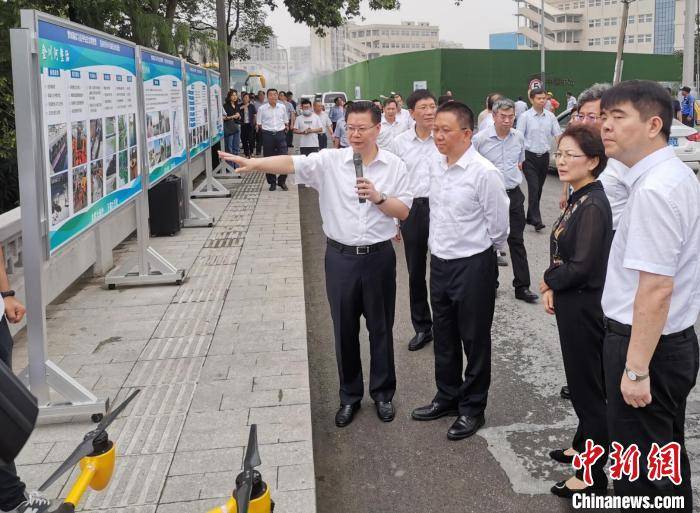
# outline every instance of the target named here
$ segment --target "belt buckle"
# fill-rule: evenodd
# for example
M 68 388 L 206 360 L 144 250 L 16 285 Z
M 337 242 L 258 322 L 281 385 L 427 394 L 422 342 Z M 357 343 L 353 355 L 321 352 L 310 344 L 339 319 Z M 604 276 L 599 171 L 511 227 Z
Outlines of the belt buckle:
M 365 255 L 369 253 L 370 251 L 370 247 L 368 246 L 357 246 L 356 249 L 356 254 L 359 255 Z

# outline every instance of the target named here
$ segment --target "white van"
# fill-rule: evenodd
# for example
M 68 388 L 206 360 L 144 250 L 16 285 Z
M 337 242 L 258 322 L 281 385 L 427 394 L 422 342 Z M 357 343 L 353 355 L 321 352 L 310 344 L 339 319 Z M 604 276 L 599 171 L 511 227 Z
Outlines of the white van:
M 322 103 L 324 104 L 327 114 L 334 105 L 335 99 L 339 97 L 343 99 L 344 102 L 347 102 L 347 96 L 345 92 L 326 92 L 322 94 Z

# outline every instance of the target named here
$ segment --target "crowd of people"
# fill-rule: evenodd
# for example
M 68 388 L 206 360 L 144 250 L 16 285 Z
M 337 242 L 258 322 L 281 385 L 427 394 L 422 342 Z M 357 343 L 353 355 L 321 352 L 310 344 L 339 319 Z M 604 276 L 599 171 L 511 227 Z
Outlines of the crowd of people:
M 428 90 L 413 91 L 405 109 L 400 94 L 383 101 L 337 102 L 326 119 L 317 105 L 305 101 L 293 132 L 301 135 L 303 154 L 254 159 L 221 152 L 243 172 L 266 171 L 271 186 L 293 172 L 297 182 L 318 189 L 320 211 L 326 238 L 326 286 L 333 326 L 340 387 L 336 426 L 350 425 L 364 395 L 359 338 L 359 317 L 365 316 L 369 333 L 370 354 L 369 391 L 380 420 L 388 423 L 396 416 L 392 400 L 396 387 L 393 334 L 396 287 L 396 259 L 392 240 L 403 240 L 409 277 L 411 319 L 415 332 L 406 349 L 418 350 L 434 340 L 436 394 L 431 400 L 411 412 L 417 422 L 456 416 L 446 435 L 451 441 L 467 438 L 483 427 L 491 377 L 491 335 L 501 250 L 508 246 L 513 266 L 515 297 L 531 304 L 541 300 L 532 289 L 523 237 L 527 223 L 537 231 L 546 228 L 539 209 L 551 146 L 563 189 L 560 214 L 550 230 L 550 265 L 538 280 L 543 308 L 556 317 L 568 391 L 579 424 L 569 447 L 552 449 L 550 458 L 575 468 L 574 476 L 551 487 L 554 494 L 569 498 L 579 493 L 605 494 L 609 484 L 604 465 L 612 458 L 617 496 L 683 496 L 685 511 L 692 511 L 690 464 L 684 443 L 686 401 L 698 374 L 698 343 L 694 328 L 700 309 L 700 182 L 667 145 L 675 109 L 667 91 L 652 81 L 627 81 L 613 87 L 598 83 L 566 103 L 575 112 L 564 132 L 549 108 L 553 100 L 543 88 L 528 91 L 529 108 L 500 94 L 491 94 L 478 119 L 467 105 L 445 94 L 438 99 Z M 282 109 L 273 115 L 276 91 L 268 90 L 269 118 L 257 121 L 269 138 L 289 121 Z M 676 473 L 658 473 L 660 461 L 675 463 Z M 318 138 L 332 133 L 336 149 L 327 149 Z M 528 204 L 519 186 L 525 178 Z

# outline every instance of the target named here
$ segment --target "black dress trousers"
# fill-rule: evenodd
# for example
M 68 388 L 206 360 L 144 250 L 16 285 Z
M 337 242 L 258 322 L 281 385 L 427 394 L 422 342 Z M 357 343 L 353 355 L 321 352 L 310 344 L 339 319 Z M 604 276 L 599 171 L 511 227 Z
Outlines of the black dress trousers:
M 614 481 L 615 494 L 622 496 L 685 496 L 685 508 L 679 511 L 692 512 L 691 468 L 684 441 L 686 401 L 689 393 L 695 385 L 699 367 L 699 354 L 697 337 L 692 327 L 679 334 L 662 337 L 650 362 L 649 372 L 652 402 L 643 408 L 634 408 L 625 403 L 620 390 L 621 377 L 625 367 L 630 337 L 613 332 L 609 327 L 604 340 L 604 360 L 608 405 L 608 420 L 610 440 L 620 443 L 626 448 L 635 442 L 641 453 L 639 461 L 640 474 L 638 479 L 632 482 L 625 478 Z M 650 481 L 647 477 L 648 470 L 647 457 L 654 442 L 661 447 L 671 442 L 677 442 L 680 446 L 680 471 L 682 482 L 677 487 L 668 478 Z
M 285 133 L 283 130 L 278 132 L 264 131 L 262 133 L 263 154 L 265 157 L 281 155 L 287 155 L 288 152 Z M 274 174 L 266 173 L 266 179 L 268 184 L 272 185 L 276 183 L 279 185 L 285 184 L 287 175 L 283 174 L 278 176 Z
M 491 329 L 494 311 L 497 273 L 496 253 L 492 247 L 482 252 L 466 258 L 444 260 L 431 255 L 430 291 L 433 320 L 435 363 L 435 373 L 437 388 L 436 400 L 444 404 L 456 404 L 461 415 L 476 416 L 483 414 L 486 407 L 491 374 Z M 467 366 L 462 377 L 463 353 L 467 358 Z
M 523 288 L 529 288 L 531 283 L 526 249 L 524 243 L 524 230 L 526 225 L 524 205 L 525 198 L 519 186 L 507 191 L 510 202 L 509 213 L 510 230 L 507 241 L 510 251 L 514 277 L 513 281 L 513 285 L 516 290 Z
M 340 404 L 354 404 L 362 399 L 364 391 L 359 339 L 360 317 L 364 316 L 369 334 L 370 356 L 370 368 L 369 391 L 373 401 L 391 402 L 396 388 L 396 379 L 394 363 L 393 337 L 396 291 L 396 258 L 392 244 L 387 245 L 369 254 L 358 254 L 327 245 L 325 260 L 326 289 L 333 323 L 336 356 L 340 386 Z
M 426 280 L 430 209 L 428 198 L 415 198 L 412 205 L 408 218 L 401 222 L 401 232 L 404 243 L 405 254 L 409 277 L 409 293 L 412 324 L 416 332 L 429 332 L 432 328 L 432 322 Z
M 570 391 L 572 405 L 579 420 L 577 430 L 571 446 L 580 453 L 584 452 L 586 439 L 590 439 L 604 448 L 606 452 L 591 469 L 595 485 L 608 483 L 604 468 L 607 458 L 607 450 L 609 444 L 606 407 L 606 397 L 603 364 L 603 341 L 605 335 L 603 325 L 603 312 L 601 306 L 602 289 L 569 289 L 554 292 L 555 311 L 567 383 Z M 578 471 L 576 476 L 582 479 L 582 472 Z
M 540 211 L 540 201 L 545 180 L 547 175 L 549 164 L 549 152 L 545 153 L 539 156 L 533 152 L 526 151 L 523 166 L 523 173 L 527 182 L 528 190 L 528 207 L 526 217 L 526 223 L 536 226 L 542 222 Z

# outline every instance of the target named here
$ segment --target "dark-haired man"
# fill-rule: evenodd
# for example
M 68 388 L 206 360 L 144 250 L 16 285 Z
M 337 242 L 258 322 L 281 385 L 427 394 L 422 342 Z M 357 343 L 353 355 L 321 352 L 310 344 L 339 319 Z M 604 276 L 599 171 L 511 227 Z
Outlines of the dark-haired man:
M 408 129 L 407 123 L 398 119 L 397 113 L 398 111 L 398 106 L 396 100 L 389 98 L 384 103 L 384 107 L 380 127 L 380 132 L 377 141 L 378 146 L 383 149 L 388 150 L 390 149 L 394 139 L 397 136 Z
M 481 156 L 471 144 L 474 123 L 473 112 L 461 102 L 448 102 L 437 110 L 433 133 L 438 150 L 442 155 L 432 161 L 430 189 L 430 293 L 433 318 L 435 373 L 437 392 L 430 404 L 415 409 L 411 416 L 416 420 L 433 420 L 448 415 L 459 415 L 446 434 L 451 441 L 470 437 L 484 424 L 491 369 L 491 326 L 494 312 L 497 269 L 495 248 L 507 242 L 509 220 L 509 202 L 500 173 L 488 160 Z M 463 357 L 466 353 L 468 362 L 463 378 Z
M 623 473 L 614 483 L 616 494 L 624 496 L 642 496 L 683 495 L 685 503 L 683 511 L 693 511 L 690 464 L 684 443 L 686 400 L 696 381 L 698 373 L 698 343 L 694 328 L 700 309 L 700 268 L 697 261 L 700 250 L 700 184 L 690 169 L 680 161 L 668 143 L 673 114 L 667 91 L 656 82 L 635 80 L 622 83 L 605 92 L 601 102 L 603 116 L 602 135 L 607 155 L 629 167 L 622 176 L 631 191 L 612 244 L 602 302 L 606 320 L 605 354 L 604 358 L 610 440 L 619 443 L 627 450 L 634 443 L 640 452 L 638 477 L 633 480 Z M 680 469 L 676 483 L 667 475 L 654 475 L 654 469 Z
M 412 351 L 419 350 L 433 339 L 431 318 L 426 281 L 426 262 L 428 250 L 430 207 L 429 202 L 431 161 L 440 158 L 432 135 L 435 113 L 437 108 L 435 98 L 430 91 L 423 89 L 414 91 L 408 99 L 408 108 L 415 122 L 415 127 L 400 134 L 394 139 L 390 150 L 402 159 L 407 166 L 414 198 L 409 217 L 399 225 L 405 245 L 405 254 L 409 277 L 409 292 L 411 319 L 415 334 L 408 343 L 408 349 Z
M 273 88 L 267 89 L 267 102 L 261 106 L 256 117 L 257 128 L 262 134 L 263 154 L 267 157 L 275 155 L 286 155 L 288 151 L 286 140 L 286 132 L 289 128 L 289 116 L 285 105 L 278 101 L 278 91 Z M 274 172 L 266 173 L 266 178 L 270 191 L 274 191 L 278 184 L 283 190 L 287 191 L 286 180 L 286 175 L 282 174 L 278 177 Z
M 544 108 L 549 95 L 541 88 L 535 88 L 530 91 L 529 96 L 532 107 L 518 117 L 517 128 L 525 137 L 525 161 L 523 165 L 523 172 L 527 182 L 528 190 L 528 206 L 526 216 L 526 223 L 534 226 L 536 231 L 542 230 L 545 226 L 542 220 L 540 210 L 540 200 L 549 165 L 549 152 L 553 137 L 559 136 L 562 131 L 556 118 L 551 112 Z
M 327 237 L 325 264 L 327 293 L 333 325 L 340 386 L 340 406 L 334 421 L 339 428 L 352 423 L 355 412 L 359 409 L 364 390 L 360 353 L 359 335 L 360 317 L 365 316 L 370 342 L 370 392 L 380 419 L 386 423 L 394 419 L 395 411 L 391 402 L 396 388 L 392 332 L 394 320 L 396 287 L 396 258 L 391 240 L 396 234 L 394 219 L 406 220 L 413 200 L 405 164 L 397 156 L 376 147 L 381 113 L 370 101 L 359 101 L 347 106 L 346 125 L 350 148 L 317 152 L 307 156 L 285 156 L 250 160 L 223 153 L 221 157 L 240 164 L 239 172 L 278 170 L 283 173 L 296 173 L 297 182 L 318 189 L 323 230 Z M 362 160 L 363 178 L 356 178 L 354 154 Z
M 478 127 L 478 132 L 486 130 L 494 125 L 493 108 L 494 103 L 503 97 L 498 93 L 494 93 L 489 95 L 487 99 L 486 109 L 483 116 L 480 121 Z
M 681 103 L 681 111 L 682 121 L 684 125 L 690 126 L 694 126 L 695 99 L 691 93 L 690 87 L 686 86 L 681 88 L 681 94 L 682 98 Z

